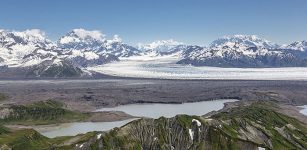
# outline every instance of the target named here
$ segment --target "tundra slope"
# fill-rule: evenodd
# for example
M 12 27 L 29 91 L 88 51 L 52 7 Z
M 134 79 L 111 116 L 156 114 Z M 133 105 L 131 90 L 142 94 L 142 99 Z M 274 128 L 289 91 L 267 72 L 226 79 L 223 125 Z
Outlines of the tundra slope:
M 208 117 L 180 115 L 172 118 L 166 118 L 162 117 L 158 119 L 140 119 L 127 124 L 119 128 L 116 128 L 108 132 L 91 132 L 83 135 L 79 135 L 72 137 L 61 137 L 50 139 L 43 136 L 31 129 L 13 131 L 4 127 L 0 126 L 0 144 L 2 149 L 55 149 L 80 149 L 84 150 L 97 149 L 105 150 L 112 149 L 187 149 L 195 150 L 198 149 L 227 149 L 231 150 L 240 149 L 256 149 L 260 148 L 273 149 L 305 149 L 307 145 L 307 131 L 306 124 L 280 113 L 276 112 L 277 106 L 270 103 L 259 102 L 246 105 L 240 105 L 233 108 L 229 108 Z

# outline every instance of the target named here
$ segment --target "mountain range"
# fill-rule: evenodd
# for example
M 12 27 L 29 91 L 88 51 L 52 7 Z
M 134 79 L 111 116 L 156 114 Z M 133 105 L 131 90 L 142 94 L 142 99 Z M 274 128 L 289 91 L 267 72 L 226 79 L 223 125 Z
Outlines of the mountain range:
M 38 29 L 30 29 L 32 30 L 17 31 L 0 30 L 0 77 L 56 77 L 91 77 L 96 73 L 87 71 L 87 67 L 95 66 L 122 60 L 124 58 L 135 56 L 149 56 L 153 57 L 171 55 L 175 53 L 180 55 L 177 64 L 189 64 L 197 66 L 234 67 L 301 67 L 307 66 L 307 41 L 302 41 L 294 42 L 288 45 L 280 45 L 258 37 L 254 35 L 240 35 L 228 36 L 215 40 L 208 46 L 189 45 L 173 40 L 164 40 L 158 41 L 148 44 L 139 44 L 135 47 L 124 43 L 120 37 L 116 35 L 111 39 L 107 39 L 106 36 L 99 31 L 94 30 L 90 31 L 83 29 L 75 29 L 62 36 L 56 41 L 52 41 L 47 38 L 44 32 Z
M 306 53 L 307 48 L 305 41 L 300 42 L 296 42 L 286 46 L 282 46 L 271 42 L 264 39 L 261 39 L 254 35 L 250 36 L 242 35 L 236 35 L 221 38 L 212 42 L 209 47 L 205 47 L 193 46 L 188 48 L 183 54 L 183 58 L 177 63 L 184 64 L 191 64 L 197 66 L 205 66 L 228 67 L 238 67 L 242 68 L 249 67 L 255 68 L 253 67 L 302 67 L 307 66 Z

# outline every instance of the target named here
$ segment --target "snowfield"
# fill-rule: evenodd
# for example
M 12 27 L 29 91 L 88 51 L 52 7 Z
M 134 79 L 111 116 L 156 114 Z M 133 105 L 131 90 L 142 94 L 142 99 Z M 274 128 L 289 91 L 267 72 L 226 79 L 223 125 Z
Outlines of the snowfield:
M 278 68 L 230 68 L 208 67 L 198 67 L 187 65 L 176 64 L 180 55 L 176 55 L 168 56 L 136 56 L 123 59 L 121 61 L 93 67 L 87 68 L 90 70 L 113 76 L 128 77 L 149 78 L 172 79 L 206 79 L 239 80 L 307 80 L 307 68 L 300 67 Z

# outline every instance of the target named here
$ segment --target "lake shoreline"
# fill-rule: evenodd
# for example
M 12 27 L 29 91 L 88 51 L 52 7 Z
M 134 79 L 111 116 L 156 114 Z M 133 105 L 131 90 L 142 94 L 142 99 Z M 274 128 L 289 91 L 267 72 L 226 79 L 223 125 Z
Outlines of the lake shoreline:
M 154 110 L 158 112 L 159 116 L 150 116 L 150 114 L 146 116 L 142 116 L 128 113 L 124 110 L 117 110 L 116 111 L 116 106 L 112 112 L 112 107 L 111 110 L 103 110 L 92 112 L 100 115 L 95 119 L 92 117 L 86 119 L 81 122 L 74 122 L 62 123 L 42 125 L 30 125 L 32 126 L 24 125 L 15 125 L 17 124 L 9 125 L 4 125 L 7 127 L 14 130 L 29 129 L 33 129 L 50 138 L 57 137 L 54 135 L 63 136 L 74 136 L 78 134 L 82 134 L 93 131 L 97 131 L 92 129 L 99 129 L 98 131 L 107 131 L 115 127 L 119 127 L 139 118 L 152 118 L 156 119 L 162 116 L 163 112 L 155 110 L 157 108 L 146 108 L 150 105 L 154 106 L 157 104 L 136 104 L 141 110 L 144 106 L 146 110 Z M 228 100 L 216 100 L 200 102 L 191 103 L 175 104 L 159 104 L 158 108 L 159 107 L 163 107 L 163 105 L 171 105 L 175 107 L 181 106 L 181 107 L 177 108 L 178 110 L 183 111 L 182 113 L 173 112 L 173 114 L 167 116 L 163 115 L 163 116 L 167 118 L 171 118 L 182 114 L 186 115 L 190 115 L 201 116 L 208 113 L 212 111 L 216 111 L 224 109 L 226 103 L 238 102 L 238 100 Z M 192 105 L 193 108 L 198 105 L 203 107 L 202 113 L 197 109 L 192 109 L 195 113 L 188 112 L 183 112 L 189 110 L 192 107 L 190 106 L 186 109 L 182 110 L 183 108 L 182 106 L 187 106 L 185 105 Z M 112 117 L 100 116 L 106 114 L 115 114 L 113 113 L 123 115 L 129 117 L 125 118 Z M 67 130 L 72 132 L 66 133 L 69 135 L 64 135 L 63 132 Z M 107 130 L 104 130 L 104 126 L 108 126 Z M 95 127 L 95 124 L 100 125 L 97 127 Z M 128 107 L 131 107 L 131 105 L 125 105 Z M 102 120 L 101 121 L 101 117 L 106 119 Z M 82 128 L 78 128 L 78 126 L 82 126 Z M 214 105 L 219 104 L 219 107 Z M 141 112 L 139 114 L 147 113 Z M 78 132 L 83 130 L 85 132 Z M 107 117 L 110 120 L 106 120 Z M 136 109 L 135 107 L 131 109 Z M 77 128 L 79 129 L 72 129 Z

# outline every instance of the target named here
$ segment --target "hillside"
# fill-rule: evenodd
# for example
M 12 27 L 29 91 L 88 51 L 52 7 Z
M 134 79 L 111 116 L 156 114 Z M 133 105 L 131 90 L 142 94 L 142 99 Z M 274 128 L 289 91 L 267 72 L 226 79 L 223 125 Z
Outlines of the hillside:
M 79 135 L 75 137 L 60 137 L 53 139 L 49 139 L 32 130 L 27 130 L 11 131 L 7 128 L 1 127 L 0 143 L 2 148 L 6 148 L 21 149 L 17 143 L 23 143 L 24 146 L 33 149 L 39 149 L 42 147 L 60 149 L 219 149 L 223 150 L 228 149 L 257 149 L 260 147 L 268 149 L 305 149 L 307 146 L 307 129 L 306 125 L 295 119 L 279 113 L 275 111 L 277 106 L 269 103 L 258 102 L 247 106 L 239 106 L 234 108 L 226 109 L 209 117 L 179 115 L 173 118 L 166 118 L 162 117 L 158 119 L 140 119 L 132 122 L 122 127 L 114 129 L 109 132 L 93 132 L 83 135 Z

